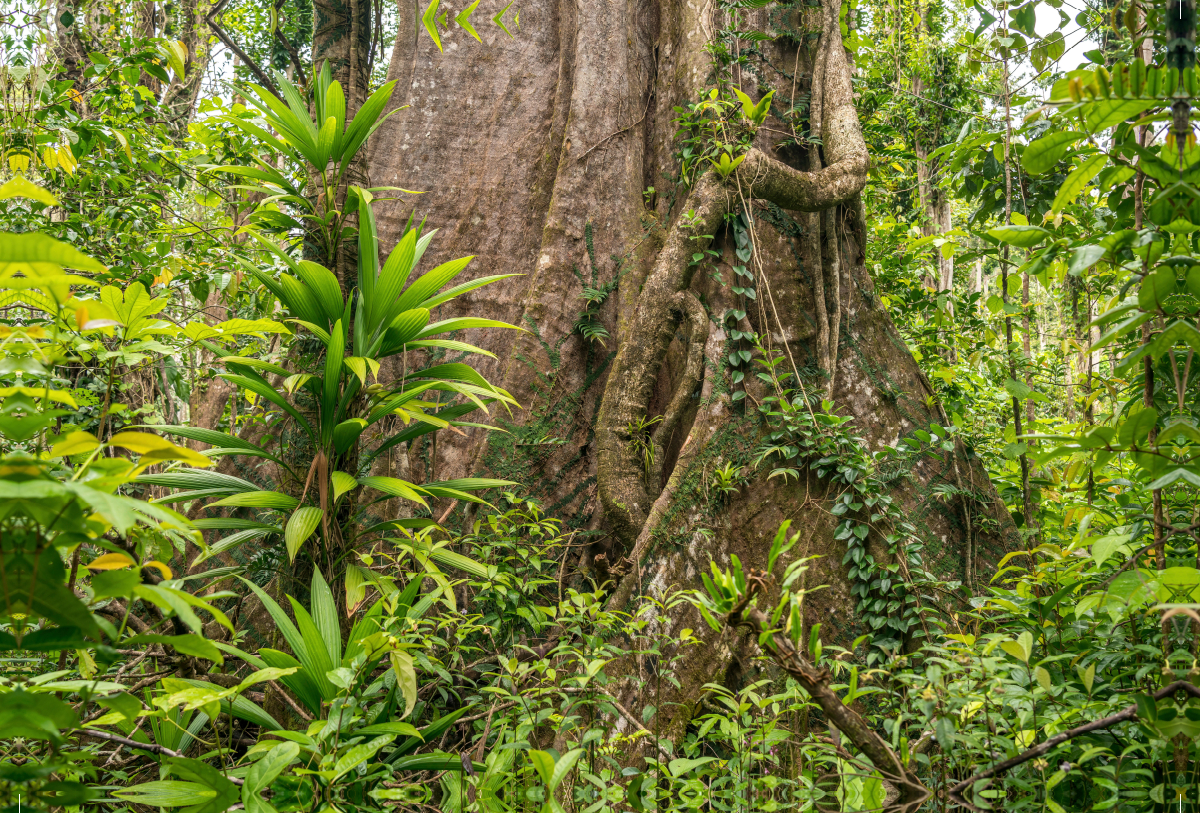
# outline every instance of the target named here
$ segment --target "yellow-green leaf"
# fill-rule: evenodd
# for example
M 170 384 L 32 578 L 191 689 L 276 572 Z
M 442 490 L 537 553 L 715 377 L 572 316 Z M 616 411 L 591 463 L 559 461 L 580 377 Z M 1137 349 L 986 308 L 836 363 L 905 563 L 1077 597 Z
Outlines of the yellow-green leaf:
M 1039 685 L 1048 692 L 1052 691 L 1053 685 L 1051 674 L 1043 667 L 1039 666 L 1034 669 L 1034 676 Z
M 422 22 L 427 32 L 441 53 L 442 47 L 436 27 L 435 19 L 440 0 L 432 0 L 432 1 L 422 16 Z
M 109 445 L 127 449 L 136 453 L 145 454 L 156 450 L 175 449 L 175 445 L 164 438 L 148 433 L 127 431 L 118 433 L 110 438 Z
M 393 669 L 397 677 L 397 683 L 405 699 L 405 709 L 401 719 L 408 716 L 415 705 L 417 698 L 417 683 L 415 671 L 411 654 L 403 650 L 396 650 L 390 653 L 390 657 Z
M 23 176 L 17 175 L 0 187 L 0 200 L 16 198 L 23 198 L 37 201 L 50 206 L 58 206 L 58 201 L 54 195 L 47 190 L 31 182 Z
M 476 31 L 470 22 L 470 16 L 479 5 L 480 0 L 476 0 L 471 5 L 467 7 L 455 17 L 455 22 L 479 42 L 482 42 Z
M 358 480 L 346 473 L 342 472 L 334 472 L 331 477 L 334 493 L 334 501 L 336 502 L 342 495 L 355 488 L 359 485 Z
M 167 40 L 163 42 L 163 50 L 168 62 L 169 67 L 173 70 L 178 80 L 182 81 L 185 76 L 185 62 L 187 55 L 187 45 L 181 41 L 173 40 Z
M 305 506 L 296 510 L 289 519 L 285 527 L 285 543 L 290 559 L 294 560 L 297 553 L 302 544 L 310 537 L 320 523 L 324 512 L 319 507 Z
M 59 273 L 64 268 L 71 268 L 86 272 L 101 273 L 107 270 L 105 266 L 80 252 L 69 244 L 38 232 L 29 232 L 18 234 L 0 232 L 0 275 L 9 276 L 19 273 L 29 276 L 44 276 Z
M 104 571 L 118 569 L 122 569 L 136 565 L 136 562 L 127 554 L 114 552 L 102 555 L 85 566 L 89 569 Z
M 1096 667 L 1094 662 L 1085 669 L 1079 665 L 1076 668 L 1081 680 L 1085 686 L 1085 690 L 1090 694 L 1094 683 Z
M 1051 207 L 1053 211 L 1060 212 L 1078 196 L 1096 176 L 1108 161 L 1107 155 L 1096 155 L 1086 161 L 1070 173 L 1060 188 Z
M 61 436 L 51 449 L 51 455 L 64 457 L 92 451 L 99 446 L 99 441 L 91 433 L 83 431 L 75 431 Z

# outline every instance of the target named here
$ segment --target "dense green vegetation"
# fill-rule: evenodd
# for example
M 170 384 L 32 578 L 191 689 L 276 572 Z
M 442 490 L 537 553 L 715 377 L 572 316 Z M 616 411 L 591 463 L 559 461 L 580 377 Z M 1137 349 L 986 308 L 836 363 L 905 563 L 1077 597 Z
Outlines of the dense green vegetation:
M 437 234 L 406 189 L 365 186 L 366 148 L 396 90 L 384 53 L 403 24 L 437 41 L 454 25 L 478 38 L 468 8 L 424 7 L 412 22 L 379 5 L 360 102 L 314 54 L 312 4 L 286 0 L 266 12 L 247 3 L 210 24 L 164 3 L 165 22 L 146 27 L 141 10 L 94 4 L 0 4 L 0 594 L 0 804 L 7 810 L 434 810 L 448 812 L 686 810 L 1200 810 L 1200 195 L 1194 5 L 1071 7 L 1064 0 L 847 3 L 840 20 L 872 168 L 862 197 L 875 292 L 929 381 L 923 398 L 941 419 L 880 447 L 838 405 L 824 379 L 743 325 L 761 297 L 755 210 L 747 203 L 724 218 L 734 264 L 705 248 L 692 259 L 742 303 L 714 320 L 726 328 L 731 401 L 765 421 L 748 463 L 711 468 L 710 504 L 777 480 L 824 482 L 857 636 L 833 640 L 805 610 L 811 563 L 790 520 L 764 540 L 765 571 L 713 552 L 710 572 L 661 592 L 612 601 L 613 582 L 578 555 L 605 533 L 550 514 L 518 479 L 435 477 L 438 439 L 520 423 L 523 405 L 482 369 L 492 354 L 473 337 L 518 327 L 477 315 L 441 317 L 439 307 L 530 269 L 480 275 L 465 258 L 422 263 Z M 775 95 L 755 72 L 754 50 L 791 35 L 807 4 L 717 0 L 710 91 L 677 111 L 679 175 L 644 197 L 683 194 L 714 174 L 729 186 L 764 132 L 779 150 L 816 148 L 804 97 Z M 973 510 L 985 483 L 942 483 L 936 497 L 965 511 L 963 574 L 934 576 L 928 547 L 891 485 L 921 465 L 980 460 L 1013 522 Z M 728 640 L 748 630 L 759 651 L 740 679 L 706 685 L 683 728 L 666 728 L 658 693 L 699 638 L 662 620 L 686 602 Z M 613 340 L 600 312 L 617 286 L 593 279 L 574 329 L 597 349 Z M 654 416 L 627 429 L 648 473 L 664 467 Z M 414 213 L 391 250 L 382 251 L 377 207 L 397 200 Z M 996 568 L 977 572 L 971 546 L 986 532 L 1011 540 Z M 653 702 L 630 709 L 620 689 L 630 679 L 652 687 Z M 418 473 L 392 462 L 400 448 L 433 460 Z M 504 6 L 494 24 L 519 39 L 519 20 Z M 244 45 L 237 60 L 214 56 L 230 36 Z

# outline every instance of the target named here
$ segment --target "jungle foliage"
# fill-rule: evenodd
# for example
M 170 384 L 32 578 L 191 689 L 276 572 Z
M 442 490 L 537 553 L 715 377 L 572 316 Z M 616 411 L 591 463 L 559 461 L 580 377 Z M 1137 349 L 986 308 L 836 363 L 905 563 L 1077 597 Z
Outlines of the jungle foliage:
M 5 810 L 378 811 L 902 810 L 1200 810 L 1200 362 L 1200 153 L 1192 123 L 1199 90 L 1193 4 L 1072 9 L 1061 0 L 845 3 L 841 19 L 872 164 L 865 192 L 868 268 L 903 340 L 922 366 L 940 420 L 875 449 L 829 396 L 820 370 L 801 369 L 742 325 L 758 298 L 752 206 L 725 218 L 738 263 L 721 269 L 717 251 L 698 250 L 692 262 L 731 288 L 742 308 L 709 316 L 726 329 L 732 400 L 766 422 L 750 462 L 714 467 L 704 491 L 713 504 L 774 478 L 824 482 L 857 623 L 851 640 L 827 640 L 805 607 L 810 564 L 787 521 L 770 540 L 766 571 L 718 560 L 694 582 L 614 607 L 610 580 L 579 566 L 578 549 L 598 532 L 569 530 L 514 481 L 476 477 L 445 480 L 395 464 L 397 450 L 428 459 L 446 434 L 491 430 L 523 406 L 480 372 L 472 331 L 515 329 L 491 318 L 438 318 L 438 307 L 514 274 L 472 275 L 470 257 L 422 266 L 436 230 L 414 215 L 394 248 L 383 252 L 374 213 L 383 199 L 415 209 L 415 192 L 356 184 L 355 168 L 396 87 L 377 81 L 356 111 L 327 64 L 311 66 L 311 5 L 290 0 L 269 11 L 235 7 L 202 32 L 169 3 L 151 26 L 136 11 L 86 2 L 0 9 L 0 340 L 0 804 Z M 733 180 L 759 129 L 781 121 L 779 149 L 817 146 L 802 94 L 782 103 L 752 72 L 754 49 L 775 38 L 803 38 L 789 21 L 800 4 L 717 0 L 711 92 L 678 110 L 676 195 L 709 174 Z M 971 546 L 984 533 L 1003 533 L 973 482 L 940 485 L 936 496 L 966 516 L 964 572 L 948 578 L 927 566 L 937 540 L 923 539 L 890 486 L 923 463 L 962 455 L 982 461 L 1017 530 L 995 570 L 977 571 Z M 686 601 L 716 630 L 750 629 L 761 655 L 740 683 L 706 686 L 683 733 L 661 730 L 659 703 L 628 709 L 618 695 L 629 674 L 662 687 L 697 637 L 659 620 Z M 617 284 L 592 283 L 574 328 L 590 343 L 612 341 L 598 314 Z M 433 1 L 411 23 L 437 42 L 452 24 L 471 34 L 474 5 L 450 12 Z M 650 418 L 628 430 L 649 471 L 663 465 Z M 232 35 L 245 45 L 236 69 L 218 76 L 208 52 Z M 519 36 L 519 9 L 492 18 L 507 37 Z M 1095 42 L 1078 66 L 1064 64 L 1079 38 Z M 746 398 L 748 376 L 771 394 Z

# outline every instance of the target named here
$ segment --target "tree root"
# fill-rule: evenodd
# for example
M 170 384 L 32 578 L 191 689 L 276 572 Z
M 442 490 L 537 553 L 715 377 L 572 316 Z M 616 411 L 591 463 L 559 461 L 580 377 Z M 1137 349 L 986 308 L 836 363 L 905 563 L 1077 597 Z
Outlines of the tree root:
M 854 106 L 849 67 L 837 24 L 827 24 L 823 42 L 822 136 L 826 166 L 804 173 L 752 147 L 733 176 L 725 179 L 710 171 L 699 178 L 681 209 L 690 212 L 687 229 L 677 223 L 670 230 L 654 268 L 640 291 L 636 312 L 614 362 L 597 421 L 597 454 L 599 493 L 609 524 L 624 553 L 633 547 L 647 523 L 663 477 L 647 477 L 643 459 L 629 437 L 627 428 L 646 418 L 657 377 L 677 324 L 675 315 L 682 307 L 696 325 L 695 317 L 678 295 L 690 287 L 695 267 L 692 254 L 705 249 L 739 201 L 739 189 L 750 199 L 765 199 L 785 209 L 807 212 L 825 212 L 855 199 L 865 184 L 869 160 Z M 665 441 L 682 411 L 676 391 L 664 425 L 655 436 Z M 826 250 L 839 250 L 832 211 L 823 217 L 828 225 Z M 836 261 L 823 286 L 838 296 L 840 273 Z M 683 384 L 694 387 L 692 359 L 700 342 L 693 340 Z M 830 347 L 825 359 L 831 377 L 836 329 L 827 329 Z M 837 6 L 834 0 L 825 0 L 827 21 L 836 21 Z M 840 312 L 833 315 L 840 324 Z
M 870 161 L 854 104 L 850 69 L 837 24 L 839 5 L 833 0 L 824 0 L 824 30 L 822 36 L 821 135 L 825 166 L 802 172 L 751 146 L 734 174 L 724 179 L 711 170 L 699 178 L 679 211 L 689 211 L 688 229 L 677 223 L 671 228 L 653 269 L 638 295 L 637 308 L 613 364 L 596 425 L 596 464 L 601 504 L 620 549 L 612 559 L 634 547 L 648 521 L 662 481 L 661 471 L 648 472 L 627 428 L 646 419 L 656 380 L 677 326 L 676 314 L 682 309 L 690 316 L 694 333 L 697 320 L 689 305 L 677 296 L 690 287 L 695 268 L 691 256 L 707 248 L 728 214 L 738 205 L 740 191 L 748 200 L 757 198 L 794 211 L 827 213 L 814 219 L 826 222 L 826 241 L 817 257 L 829 251 L 833 260 L 822 286 L 838 305 L 828 323 L 826 363 L 832 392 L 834 356 L 840 321 L 840 269 L 834 212 L 838 205 L 852 203 L 865 184 Z M 683 411 L 685 390 L 675 392 L 663 423 L 652 442 L 665 444 Z M 703 342 L 692 341 L 682 387 L 695 387 L 696 348 Z
M 709 333 L 709 316 L 695 295 L 688 291 L 680 291 L 676 296 L 676 308 L 689 323 L 688 350 L 684 372 L 664 413 L 662 421 L 655 428 L 651 441 L 654 445 L 654 462 L 648 478 L 648 487 L 656 490 L 662 482 L 662 475 L 666 457 L 666 449 L 678 424 L 703 376 L 705 348 Z
M 828 376 L 826 387 L 826 397 L 832 399 L 836 378 L 837 363 L 840 339 L 841 311 L 841 273 L 840 248 L 837 230 L 836 209 L 830 209 L 823 213 L 824 226 L 822 259 L 823 271 L 826 276 L 825 287 L 827 292 L 828 330 L 828 353 L 825 370 Z

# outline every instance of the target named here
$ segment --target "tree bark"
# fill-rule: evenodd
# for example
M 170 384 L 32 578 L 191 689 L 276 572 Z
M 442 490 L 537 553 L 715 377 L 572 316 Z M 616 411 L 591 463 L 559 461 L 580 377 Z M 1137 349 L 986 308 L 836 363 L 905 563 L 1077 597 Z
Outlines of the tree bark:
M 873 450 L 942 419 L 919 370 L 881 305 L 865 265 L 865 227 L 859 197 L 870 161 L 855 112 L 849 62 L 837 27 L 837 0 L 825 0 L 817 27 L 821 37 L 783 37 L 757 50 L 759 85 L 744 71 L 742 90 L 757 98 L 774 88 L 773 111 L 789 110 L 791 97 L 810 93 L 819 149 L 775 145 L 792 125 L 771 115 L 739 168 L 727 180 L 707 171 L 689 188 L 680 184 L 673 107 L 694 102 L 711 86 L 713 67 L 703 47 L 719 24 L 709 6 L 681 0 L 538 0 L 523 5 L 513 39 L 488 24 L 477 24 L 482 44 L 455 27 L 442 32 L 443 54 L 402 22 L 389 67 L 398 111 L 373 139 L 368 159 L 373 183 L 429 191 L 418 198 L 381 205 L 378 215 L 385 250 L 396 243 L 412 210 L 439 229 L 423 265 L 475 254 L 469 274 L 524 274 L 452 300 L 434 318 L 471 314 L 516 323 L 527 332 L 486 331 L 471 340 L 496 354 L 480 371 L 516 395 L 524 410 L 493 417 L 510 432 L 439 436 L 435 464 L 440 478 L 486 472 L 519 481 L 569 528 L 597 532 L 580 566 L 585 576 L 614 582 L 610 606 L 625 611 L 639 594 L 698 587 L 699 571 L 736 553 L 748 566 L 763 567 L 773 533 L 784 518 L 805 531 L 795 555 L 823 554 L 807 578 L 830 587 L 815 595 L 808 617 L 822 620 L 824 639 L 850 639 L 858 630 L 843 556 L 817 475 L 788 484 L 753 466 L 753 453 L 765 428 L 754 405 L 769 391 L 748 373 L 745 400 L 734 401 L 725 311 L 746 310 L 740 330 L 754 330 L 818 394 L 825 387 Z M 619 693 L 630 708 L 659 707 L 655 730 L 678 733 L 706 682 L 738 679 L 737 657 L 753 644 L 712 633 L 686 604 L 653 622 L 661 633 L 692 627 L 707 644 L 684 652 L 673 668 L 682 688 L 658 699 L 645 695 L 658 681 L 627 681 Z M 962 511 L 931 498 L 930 486 L 955 477 L 950 463 L 928 457 L 895 481 L 895 493 L 926 542 L 925 564 L 944 576 L 964 572 Z M 756 300 L 739 299 L 728 286 L 736 259 L 725 216 L 739 212 L 750 222 L 756 254 Z M 1007 514 L 990 486 L 982 486 L 985 508 L 1001 531 L 972 545 L 972 572 L 985 572 L 1012 542 Z M 590 343 L 574 327 L 584 308 L 582 290 L 618 281 L 599 313 L 610 337 Z M 728 463 L 742 468 L 750 483 L 728 501 L 711 492 L 712 471 Z M 976 460 L 958 460 L 974 484 L 989 482 Z M 473 19 L 485 20 L 505 6 L 500 0 L 483 0 Z M 698 273 L 692 256 L 708 247 L 720 257 Z M 635 440 L 631 428 L 657 418 L 661 430 Z M 426 447 L 407 449 L 409 471 L 420 472 Z M 413 0 L 400 0 L 400 21 L 416 19 Z M 648 466 L 643 452 L 648 441 L 656 453 Z M 592 568 L 600 552 L 607 566 Z

